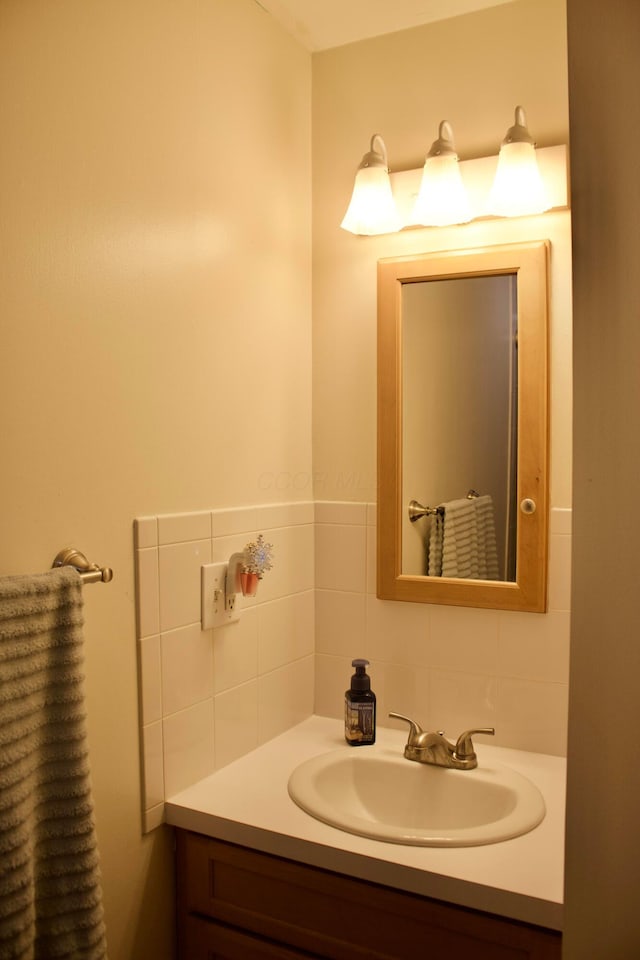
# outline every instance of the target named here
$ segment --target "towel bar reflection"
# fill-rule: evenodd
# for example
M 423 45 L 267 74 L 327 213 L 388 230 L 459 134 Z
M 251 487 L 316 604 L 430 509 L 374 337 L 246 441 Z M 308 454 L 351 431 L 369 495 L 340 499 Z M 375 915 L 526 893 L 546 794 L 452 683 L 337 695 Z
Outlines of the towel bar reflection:
M 409 518 L 412 523 L 425 516 L 429 516 L 444 515 L 444 507 L 441 506 L 437 507 L 424 506 L 414 499 L 410 501 L 408 509 Z
M 87 583 L 100 582 L 110 582 L 113 578 L 113 572 L 111 568 L 107 567 L 102 567 L 89 561 L 84 554 L 74 548 L 69 547 L 62 550 L 57 554 L 51 567 L 72 566 L 77 570 L 83 582 Z
M 424 506 L 414 499 L 409 502 L 408 513 L 409 518 L 412 523 L 425 516 L 429 516 L 444 515 L 445 511 L 444 506 L 432 507 L 428 506 Z M 470 489 L 466 496 L 469 499 L 474 499 L 480 496 L 474 489 Z

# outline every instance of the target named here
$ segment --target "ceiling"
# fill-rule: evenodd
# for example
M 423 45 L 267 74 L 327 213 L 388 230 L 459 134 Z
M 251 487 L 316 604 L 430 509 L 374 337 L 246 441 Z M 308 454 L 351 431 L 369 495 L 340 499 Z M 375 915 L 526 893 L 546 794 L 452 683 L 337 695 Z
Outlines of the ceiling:
M 401 30 L 503 4 L 515 0 L 255 0 L 257 4 L 272 15 L 310 51 L 317 51 L 346 44 L 367 38 Z

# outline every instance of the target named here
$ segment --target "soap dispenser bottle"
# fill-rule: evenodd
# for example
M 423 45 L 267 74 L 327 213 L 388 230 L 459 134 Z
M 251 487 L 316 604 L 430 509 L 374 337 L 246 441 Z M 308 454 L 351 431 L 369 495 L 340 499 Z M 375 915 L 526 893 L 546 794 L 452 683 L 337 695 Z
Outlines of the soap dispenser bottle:
M 345 693 L 345 738 L 348 744 L 353 746 L 374 744 L 376 735 L 376 696 L 370 688 L 370 678 L 365 671 L 370 661 L 363 659 L 354 659 L 351 664 L 356 669 L 351 679 L 351 686 Z

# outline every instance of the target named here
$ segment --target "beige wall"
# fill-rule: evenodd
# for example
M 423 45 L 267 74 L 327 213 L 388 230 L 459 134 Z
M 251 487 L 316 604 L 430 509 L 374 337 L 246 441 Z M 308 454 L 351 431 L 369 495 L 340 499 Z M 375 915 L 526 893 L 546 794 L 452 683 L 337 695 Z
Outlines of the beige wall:
M 595 957 L 622 960 L 640 956 L 640 922 L 638 896 L 640 767 L 635 760 L 640 690 L 640 610 L 638 599 L 639 480 L 640 342 L 637 266 L 640 253 L 637 160 L 640 144 L 638 117 L 640 6 L 635 0 L 620 0 L 609 7 L 605 18 L 598 0 L 572 0 L 568 3 L 574 233 L 575 332 L 575 504 L 574 581 L 572 597 L 571 683 L 567 817 L 566 929 L 564 956 L 569 960 Z M 622 134 L 625 149 L 602 149 L 602 144 L 614 144 Z
M 3 457 L 0 479 L 0 575 L 45 570 L 59 549 L 70 543 L 116 571 L 111 585 L 87 587 L 85 597 L 89 732 L 111 960 L 171 956 L 171 856 L 166 836 L 141 837 L 132 520 L 139 515 L 308 498 L 309 490 L 277 490 L 274 476 L 310 476 L 310 57 L 252 0 L 110 0 L 4 0 L 0 6 L 2 253 L 2 375 L 0 379 Z

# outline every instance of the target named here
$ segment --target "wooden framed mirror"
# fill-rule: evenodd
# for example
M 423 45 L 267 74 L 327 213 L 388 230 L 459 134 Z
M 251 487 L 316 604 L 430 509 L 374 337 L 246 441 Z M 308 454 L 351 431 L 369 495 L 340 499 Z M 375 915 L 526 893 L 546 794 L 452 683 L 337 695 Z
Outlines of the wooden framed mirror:
M 548 508 L 548 241 L 380 260 L 378 264 L 378 438 L 377 597 L 385 599 L 539 612 L 546 611 Z

